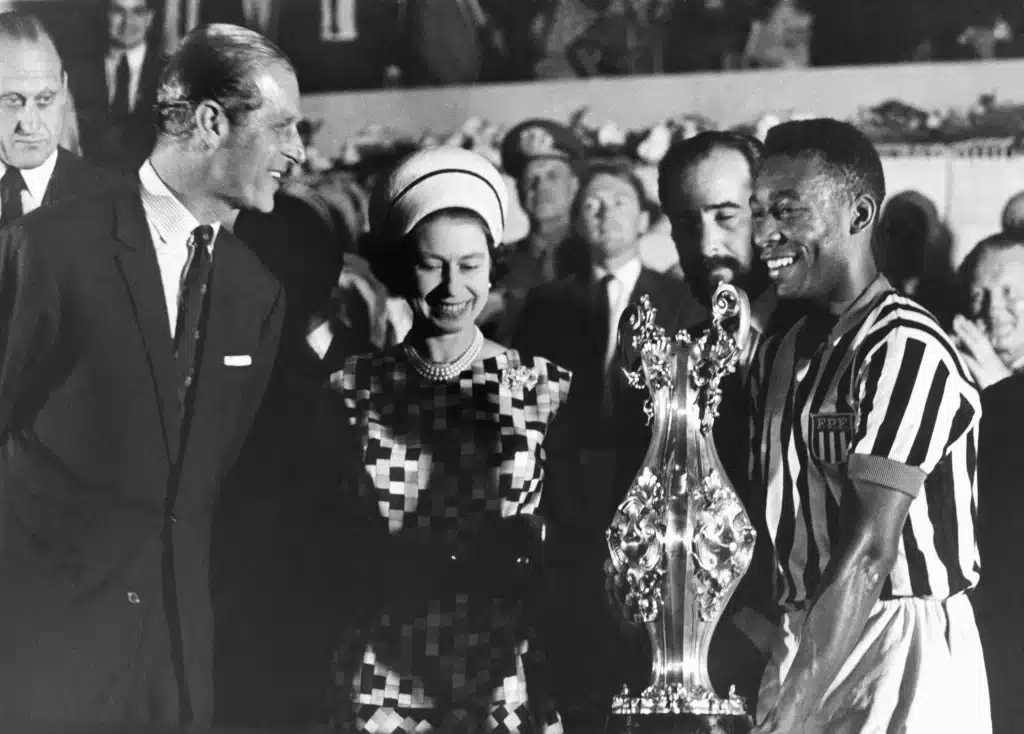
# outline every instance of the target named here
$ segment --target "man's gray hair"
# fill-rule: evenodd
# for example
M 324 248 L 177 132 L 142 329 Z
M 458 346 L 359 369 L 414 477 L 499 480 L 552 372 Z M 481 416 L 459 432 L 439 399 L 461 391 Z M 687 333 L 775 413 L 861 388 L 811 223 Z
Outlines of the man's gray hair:
M 223 107 L 230 121 L 235 122 L 262 106 L 264 99 L 254 80 L 254 74 L 274 64 L 281 64 L 292 70 L 291 62 L 279 47 L 255 31 L 229 24 L 210 24 L 195 29 L 186 36 L 179 47 L 169 58 L 160 78 L 155 112 L 158 128 L 163 134 L 177 138 L 189 137 L 195 126 L 194 111 L 203 101 L 214 101 Z

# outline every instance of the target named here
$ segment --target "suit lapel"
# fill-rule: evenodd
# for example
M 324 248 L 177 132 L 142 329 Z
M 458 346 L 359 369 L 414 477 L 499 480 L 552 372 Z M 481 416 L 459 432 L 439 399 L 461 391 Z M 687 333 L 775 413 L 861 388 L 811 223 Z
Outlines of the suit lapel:
M 115 235 L 121 246 L 116 249 L 115 257 L 126 283 L 134 308 L 134 315 L 142 335 L 151 369 L 163 424 L 169 460 L 176 461 L 180 439 L 180 424 L 173 345 L 160 273 L 150 232 L 137 191 L 117 196 L 115 215 Z

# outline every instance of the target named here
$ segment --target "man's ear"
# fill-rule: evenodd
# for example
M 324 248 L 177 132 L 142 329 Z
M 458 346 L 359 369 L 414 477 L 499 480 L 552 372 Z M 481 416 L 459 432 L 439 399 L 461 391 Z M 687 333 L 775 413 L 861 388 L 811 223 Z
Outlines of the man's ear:
M 230 124 L 225 110 L 219 103 L 209 100 L 204 100 L 197 107 L 195 111 L 195 120 L 200 139 L 204 146 L 213 149 L 217 148 L 227 136 L 230 130 Z
M 853 210 L 850 227 L 850 234 L 857 234 L 861 233 L 874 223 L 877 218 L 878 212 L 878 205 L 873 196 L 866 194 L 862 194 L 856 198 L 853 204 Z
M 641 236 L 646 234 L 649 232 L 651 225 L 651 212 L 644 208 L 638 215 L 638 228 Z

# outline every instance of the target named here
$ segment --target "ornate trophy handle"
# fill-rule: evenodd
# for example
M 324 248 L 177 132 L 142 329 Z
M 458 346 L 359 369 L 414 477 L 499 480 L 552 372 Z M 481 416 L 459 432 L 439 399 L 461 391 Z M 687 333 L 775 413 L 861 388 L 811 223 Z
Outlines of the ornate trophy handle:
M 751 311 L 749 299 L 743 291 L 727 283 L 722 283 L 717 288 L 712 300 L 712 326 L 698 343 L 699 356 L 692 374 L 692 381 L 698 392 L 698 402 L 701 414 L 701 431 L 705 436 L 709 435 L 717 416 L 721 397 L 720 382 L 723 377 L 735 371 L 748 344 L 751 330 Z M 738 325 L 731 331 L 726 324 L 736 318 Z

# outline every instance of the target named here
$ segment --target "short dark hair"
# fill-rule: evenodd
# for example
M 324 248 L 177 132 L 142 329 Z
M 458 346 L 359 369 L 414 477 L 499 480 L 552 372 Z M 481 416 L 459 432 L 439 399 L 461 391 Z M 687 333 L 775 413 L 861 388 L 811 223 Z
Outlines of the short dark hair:
M 39 43 L 49 42 L 56 50 L 56 44 L 40 19 L 34 15 L 23 11 L 7 11 L 0 14 L 0 41 Z M 57 55 L 63 70 L 63 62 L 58 51 Z
M 966 256 L 961 263 L 957 270 L 957 275 L 966 295 L 982 258 L 986 253 L 991 252 L 1005 251 L 1014 247 L 1024 247 L 1024 233 L 1005 230 L 986 237 L 977 243 Z
M 886 194 L 884 176 L 881 160 L 873 143 L 859 130 L 851 124 L 830 118 L 813 119 L 785 122 L 770 129 L 765 142 L 764 156 L 810 157 L 818 160 L 828 175 L 843 187 L 851 199 L 866 194 L 874 198 L 876 205 L 876 220 Z
M 195 125 L 193 114 L 197 106 L 205 100 L 216 101 L 224 108 L 229 120 L 235 122 L 261 107 L 264 101 L 252 75 L 272 65 L 281 64 L 293 70 L 291 62 L 278 46 L 255 31 L 229 24 L 211 24 L 202 26 L 189 33 L 168 60 L 160 78 L 156 108 L 157 122 L 160 131 L 172 137 L 188 137 Z
M 742 155 L 748 164 L 752 177 L 759 169 L 764 148 L 758 139 L 748 135 L 730 131 L 706 131 L 692 137 L 674 142 L 660 162 L 658 168 L 658 195 L 663 209 L 672 191 L 673 186 L 685 170 L 706 159 L 715 151 L 721 149 L 736 151 Z
M 649 212 L 653 208 L 643 183 L 634 170 L 632 164 L 627 161 L 619 159 L 605 159 L 589 162 L 581 177 L 577 197 L 573 207 L 573 217 L 577 214 L 578 205 L 582 198 L 582 193 L 591 182 L 599 175 L 609 175 L 620 179 L 631 185 L 636 193 L 641 209 Z

